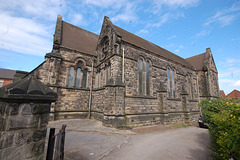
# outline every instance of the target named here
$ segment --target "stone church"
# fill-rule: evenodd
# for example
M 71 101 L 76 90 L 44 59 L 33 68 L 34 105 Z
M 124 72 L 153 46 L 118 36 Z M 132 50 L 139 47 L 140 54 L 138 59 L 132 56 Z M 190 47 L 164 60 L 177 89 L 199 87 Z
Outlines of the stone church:
M 59 15 L 57 19 L 52 52 L 46 54 L 45 61 L 28 74 L 34 76 L 58 93 L 59 99 L 52 105 L 51 112 L 51 116 L 52 120 L 78 118 L 92 118 L 100 120 L 105 126 L 122 127 L 134 127 L 134 126 L 176 122 L 187 120 L 192 120 L 199 117 L 200 111 L 198 104 L 202 99 L 213 99 L 219 97 L 218 74 L 210 48 L 207 48 L 204 53 L 185 59 L 178 56 L 150 42 L 127 31 L 113 24 L 108 17 L 104 17 L 100 35 L 98 35 L 68 23 L 62 20 L 62 16 Z

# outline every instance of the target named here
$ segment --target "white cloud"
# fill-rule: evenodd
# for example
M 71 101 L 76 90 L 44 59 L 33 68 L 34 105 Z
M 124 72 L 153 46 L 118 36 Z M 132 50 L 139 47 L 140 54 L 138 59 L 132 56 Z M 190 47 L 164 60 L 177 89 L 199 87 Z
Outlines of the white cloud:
M 181 51 L 184 47 L 183 45 L 177 45 L 173 43 L 171 43 L 167 45 L 162 46 L 165 48 L 170 51 L 173 51 L 175 53 L 180 53 Z
M 212 32 L 210 30 L 206 29 L 203 30 L 193 36 L 194 37 L 198 38 L 206 36 L 210 34 Z
M 170 20 L 171 16 L 169 13 L 167 13 L 163 15 L 159 18 L 158 22 L 152 23 L 150 23 L 146 26 L 149 27 L 159 27 L 166 23 Z
M 240 69 L 236 68 L 236 66 L 239 66 L 240 68 L 240 59 L 237 57 L 233 58 L 227 58 L 222 61 L 220 61 L 220 65 L 225 68 L 228 69 L 229 73 L 230 71 L 232 72 L 236 72 L 234 73 L 240 72 Z M 226 72 L 225 74 L 227 74 Z
M 231 68 L 227 68 L 223 70 L 219 70 L 219 77 L 221 78 L 225 78 L 226 77 L 231 78 L 229 77 L 234 78 L 240 76 L 240 69 L 239 68 L 235 68 L 233 67 Z
M 233 4 L 231 7 L 220 11 L 217 11 L 215 15 L 207 19 L 207 20 L 204 24 L 203 26 L 207 27 L 208 26 L 213 25 L 211 24 L 217 23 L 221 25 L 223 27 L 231 24 L 236 18 L 240 16 L 240 2 Z
M 62 11 L 66 3 L 65 0 L 39 0 L 41 1 L 36 0 L 32 1 L 34 0 L 6 0 L 8 1 L 1 2 L 1 6 L 0 9 L 11 13 L 17 13 L 19 14 L 14 16 L 22 16 L 39 18 L 42 20 L 56 20 L 56 15 L 62 13 Z
M 125 0 L 120 0 L 122 1 L 116 0 L 84 0 L 82 1 L 86 8 L 88 8 L 92 10 L 99 10 L 99 12 L 104 12 L 105 15 L 110 17 L 113 22 L 123 21 L 125 22 L 136 21 L 138 18 L 136 12 L 137 1 Z
M 219 82 L 222 83 L 233 83 L 235 81 L 232 79 L 220 79 Z
M 170 40 L 176 38 L 176 35 L 174 35 L 170 37 L 166 40 Z
M 239 87 L 240 89 L 240 80 L 239 80 L 235 82 L 234 82 L 232 86 L 235 87 Z
M 141 29 L 141 30 L 136 33 L 136 34 L 140 36 L 144 36 L 149 33 L 149 31 L 145 29 Z
M 83 0 L 85 4 L 89 4 L 97 6 L 103 8 L 110 8 L 108 7 L 115 8 L 120 8 L 126 4 L 127 2 L 128 4 L 128 0 L 121 0 L 121 2 L 118 0 Z
M 84 19 L 83 15 L 75 13 L 74 14 L 69 16 L 70 18 L 70 22 L 75 25 L 86 25 L 87 23 L 85 22 L 88 22 Z
M 135 9 L 135 4 L 133 3 L 126 3 L 120 13 L 110 19 L 114 22 L 121 21 L 136 21 L 137 19 L 137 15 L 135 13 L 136 7 Z
M 226 79 L 228 78 L 224 79 L 220 78 L 219 81 L 219 86 L 221 90 L 224 90 L 225 94 L 228 94 L 235 89 L 240 89 L 240 80 L 232 79 Z
M 34 21 L 34 20 L 26 18 L 19 17 L 15 17 L 10 15 L 4 14 L 0 14 L 1 23 L 0 28 L 0 35 L 1 33 L 0 40 L 0 48 L 17 52 L 28 54 L 43 56 L 46 52 L 50 52 L 51 50 L 51 39 L 52 37 L 48 30 L 49 28 L 40 23 Z
M 197 38 L 207 36 L 212 32 L 213 25 L 220 25 L 222 27 L 226 27 L 224 26 L 231 25 L 234 21 L 234 20 L 240 17 L 240 2 L 236 2 L 238 3 L 234 3 L 230 8 L 224 9 L 220 11 L 217 11 L 214 16 L 209 17 L 203 25 L 202 25 L 203 27 L 201 31 L 193 36 L 193 37 Z
M 163 6 L 164 5 L 168 6 L 172 8 L 184 8 L 196 6 L 198 4 L 199 0 L 154 0 L 154 4 L 159 8 Z
M 50 52 L 52 47 L 52 39 L 57 15 L 63 13 L 66 4 L 65 0 L 43 0 L 39 1 L 25 0 L 17 0 L 19 1 L 12 0 L 8 0 L 1 3 L 0 8 L 0 17 L 1 21 L 0 30 L 0 48 L 6 50 L 12 51 L 20 53 L 41 56 L 45 55 L 45 53 Z

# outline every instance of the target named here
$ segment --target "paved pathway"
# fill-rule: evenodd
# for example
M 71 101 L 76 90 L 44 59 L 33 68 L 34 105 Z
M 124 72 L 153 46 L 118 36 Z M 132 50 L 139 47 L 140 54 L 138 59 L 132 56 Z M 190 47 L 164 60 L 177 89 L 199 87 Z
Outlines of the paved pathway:
M 166 160 L 210 160 L 209 155 L 209 137 L 208 130 L 200 128 L 194 127 L 186 127 L 188 128 L 172 129 L 167 131 L 161 132 L 154 132 L 149 134 L 145 134 L 133 136 L 131 136 L 127 143 L 123 144 L 121 147 L 114 150 L 108 155 L 101 159 L 108 160 Z
M 169 160 L 188 160 L 190 159 L 209 160 L 209 137 L 208 130 L 196 127 L 191 127 L 161 131 L 155 131 L 151 133 L 138 134 L 130 130 L 120 130 L 113 128 L 105 127 L 101 125 L 101 122 L 94 120 L 64 120 L 51 122 L 49 123 L 48 127 L 61 128 L 61 124 L 67 124 L 65 144 L 65 159 L 78 160 L 95 160 L 99 159 L 106 160 L 147 160 L 151 159 L 162 160 L 160 159 Z

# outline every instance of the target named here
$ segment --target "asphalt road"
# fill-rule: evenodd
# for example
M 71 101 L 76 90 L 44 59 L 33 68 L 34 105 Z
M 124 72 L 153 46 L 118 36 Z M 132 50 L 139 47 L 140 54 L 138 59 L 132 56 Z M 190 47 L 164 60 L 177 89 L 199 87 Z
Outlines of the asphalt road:
M 66 121 L 55 121 L 49 123 L 48 127 L 61 128 L 61 124 L 67 124 L 65 143 L 65 160 L 140 160 L 190 160 L 188 159 L 197 160 L 210 160 L 209 151 L 210 140 L 207 128 L 206 130 L 195 126 L 177 129 L 159 130 L 155 130 L 149 134 L 149 128 L 141 128 L 139 129 L 145 131 L 136 133 L 131 130 L 120 130 L 113 128 L 105 127 L 101 125 L 101 122 L 94 120 L 68 120 Z
M 156 132 L 148 134 L 136 135 L 129 138 L 127 143 L 122 144 L 121 147 L 117 148 L 101 159 L 108 160 L 206 160 L 210 159 L 210 155 L 209 157 L 210 152 L 209 145 L 210 141 L 208 131 L 209 130 L 196 127 L 186 127 L 188 128 L 183 128 L 170 130 L 162 132 Z

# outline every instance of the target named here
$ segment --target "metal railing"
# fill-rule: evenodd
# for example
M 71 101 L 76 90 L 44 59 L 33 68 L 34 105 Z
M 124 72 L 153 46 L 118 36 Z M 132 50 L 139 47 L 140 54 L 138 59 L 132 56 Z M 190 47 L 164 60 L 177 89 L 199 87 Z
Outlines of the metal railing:
M 64 151 L 65 135 L 65 130 L 67 125 L 63 124 L 62 127 L 56 135 L 54 135 L 55 133 L 55 128 L 50 128 L 49 137 L 47 152 L 46 160 L 64 160 Z M 56 147 L 55 144 L 55 138 L 56 140 Z

